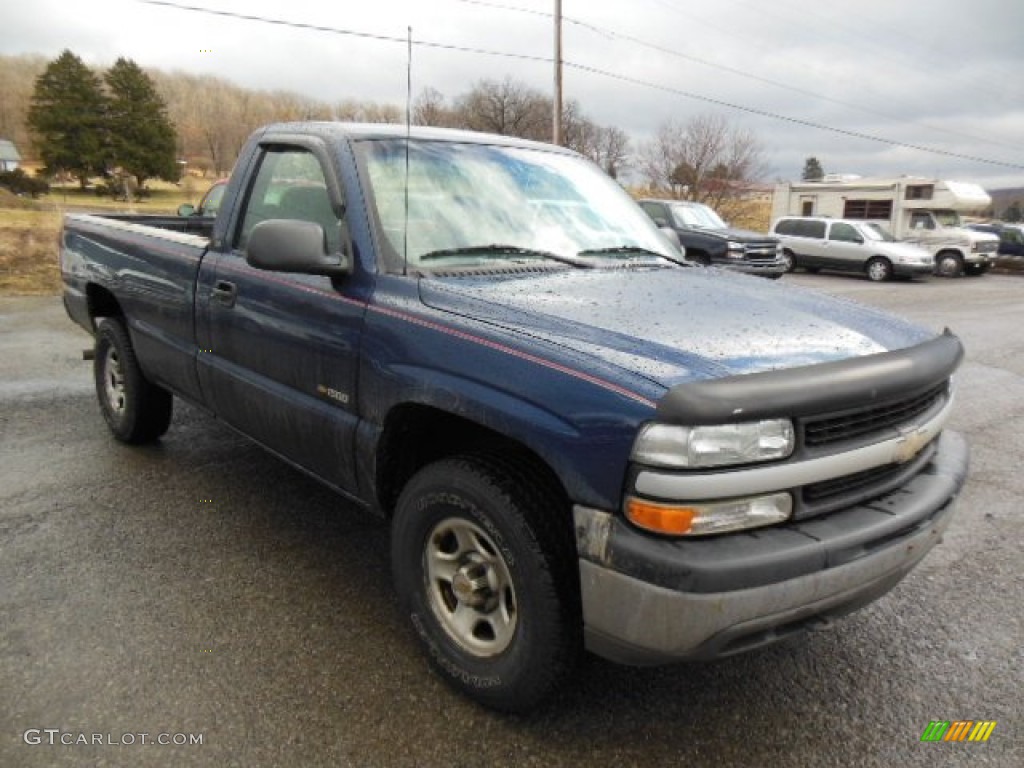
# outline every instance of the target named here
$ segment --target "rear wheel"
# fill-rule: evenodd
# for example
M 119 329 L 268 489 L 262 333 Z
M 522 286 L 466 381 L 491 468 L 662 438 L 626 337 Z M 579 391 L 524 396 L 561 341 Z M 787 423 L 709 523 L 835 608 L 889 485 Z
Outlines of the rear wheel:
M 882 257 L 874 257 L 868 261 L 865 267 L 865 271 L 869 279 L 876 282 L 888 281 L 893 275 L 893 268 L 891 263 L 886 259 Z
M 392 567 L 397 594 L 437 673 L 451 685 L 486 706 L 505 711 L 524 713 L 551 693 L 574 666 L 581 649 L 577 566 L 568 515 L 537 473 L 524 466 L 473 456 L 441 460 L 422 469 L 406 486 L 399 499 L 392 525 Z
M 136 444 L 153 441 L 165 433 L 171 421 L 173 401 L 170 393 L 148 381 L 139 367 L 129 336 L 122 322 L 115 318 L 104 318 L 97 323 L 94 356 L 94 377 L 97 396 L 102 414 L 115 438 L 123 442 Z

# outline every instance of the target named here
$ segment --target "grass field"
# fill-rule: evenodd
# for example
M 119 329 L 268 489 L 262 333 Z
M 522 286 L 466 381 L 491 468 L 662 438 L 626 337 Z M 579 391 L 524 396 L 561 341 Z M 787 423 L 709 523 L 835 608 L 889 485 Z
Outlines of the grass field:
M 58 237 L 64 212 L 174 213 L 180 204 L 186 202 L 197 203 L 209 182 L 188 178 L 181 186 L 156 183 L 146 199 L 129 203 L 98 196 L 91 190 L 81 190 L 76 186 L 54 188 L 51 193 L 37 200 L 19 198 L 0 188 L 0 296 L 58 294 L 61 286 L 58 263 Z
M 60 280 L 57 262 L 60 215 L 56 210 L 39 210 L 0 207 L 0 295 L 45 295 L 59 292 Z

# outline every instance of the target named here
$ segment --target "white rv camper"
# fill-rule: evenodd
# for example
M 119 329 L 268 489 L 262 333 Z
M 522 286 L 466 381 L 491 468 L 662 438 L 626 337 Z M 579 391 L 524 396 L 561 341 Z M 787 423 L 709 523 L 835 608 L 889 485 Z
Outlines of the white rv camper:
M 920 245 L 933 254 L 938 272 L 949 275 L 985 273 L 993 263 L 998 247 L 998 237 L 965 229 L 961 225 L 960 214 L 980 212 L 991 205 L 991 197 L 978 184 L 913 177 L 885 178 L 866 178 L 830 175 L 817 182 L 782 183 L 776 185 L 773 201 L 773 220 L 783 216 L 823 216 L 874 221 L 885 225 L 897 238 Z

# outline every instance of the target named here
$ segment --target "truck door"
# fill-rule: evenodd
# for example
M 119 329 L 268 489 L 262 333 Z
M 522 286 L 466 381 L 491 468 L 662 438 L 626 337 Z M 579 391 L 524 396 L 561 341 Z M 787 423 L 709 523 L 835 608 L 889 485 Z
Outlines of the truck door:
M 340 247 L 340 187 L 325 153 L 309 146 L 274 145 L 262 147 L 234 224 L 230 245 L 206 262 L 200 280 L 205 316 L 203 350 L 199 357 L 200 376 L 206 398 L 220 418 L 267 447 L 341 489 L 355 491 L 353 447 L 357 416 L 356 382 L 359 345 L 366 303 L 352 296 L 353 277 L 335 280 L 322 276 L 263 271 L 249 266 L 244 257 L 246 238 L 256 224 L 266 219 L 287 218 L 311 221 L 322 225 L 329 251 Z

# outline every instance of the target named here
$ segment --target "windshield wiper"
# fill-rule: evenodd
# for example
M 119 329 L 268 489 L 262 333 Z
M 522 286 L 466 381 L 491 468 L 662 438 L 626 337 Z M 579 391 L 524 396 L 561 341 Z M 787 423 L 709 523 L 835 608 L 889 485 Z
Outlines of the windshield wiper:
M 505 244 L 488 244 L 442 249 L 431 251 L 418 257 L 420 262 L 450 257 L 497 254 L 498 255 L 512 255 L 546 259 L 578 267 L 593 268 L 593 264 L 584 260 L 547 251 L 525 248 L 520 246 Z
M 577 253 L 577 257 L 623 254 L 635 254 L 648 255 L 669 261 L 676 264 L 685 265 L 690 264 L 681 257 L 677 259 L 664 254 L 641 246 L 629 245 L 621 245 L 619 246 L 589 249 L 582 250 Z

